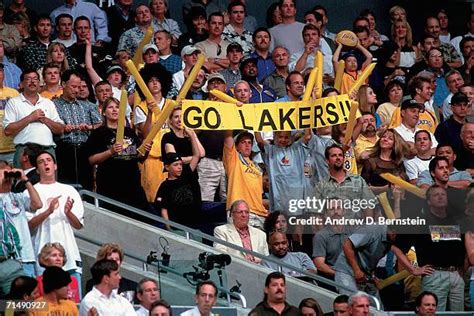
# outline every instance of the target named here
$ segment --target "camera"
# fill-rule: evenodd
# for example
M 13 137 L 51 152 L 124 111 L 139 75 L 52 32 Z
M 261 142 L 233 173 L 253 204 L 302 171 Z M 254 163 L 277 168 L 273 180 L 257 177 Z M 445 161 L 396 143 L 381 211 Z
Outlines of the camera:
M 229 265 L 231 262 L 231 258 L 229 255 L 225 254 L 215 254 L 208 252 L 202 252 L 204 253 L 200 253 L 198 258 L 199 262 L 199 267 L 200 267 L 205 270 L 212 270 L 215 266 L 216 264 L 218 268 L 220 268 Z
M 19 171 L 4 171 L 4 178 L 7 179 L 11 178 L 12 179 L 16 179 L 21 178 L 21 172 Z

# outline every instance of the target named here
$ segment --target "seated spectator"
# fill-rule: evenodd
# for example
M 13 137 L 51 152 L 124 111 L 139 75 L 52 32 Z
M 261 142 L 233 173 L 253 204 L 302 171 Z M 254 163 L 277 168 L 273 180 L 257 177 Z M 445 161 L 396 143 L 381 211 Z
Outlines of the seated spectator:
M 421 292 L 416 299 L 415 306 L 415 313 L 421 316 L 435 315 L 438 304 L 438 298 L 436 294 L 432 292 L 426 291 Z
M 171 316 L 171 307 L 165 300 L 161 299 L 152 303 L 150 307 L 150 312 L 146 315 L 155 316 Z
M 31 32 L 31 21 L 28 17 L 26 13 L 19 12 L 12 15 L 11 20 L 12 24 L 15 26 L 18 31 L 20 35 L 21 43 L 19 48 L 20 50 L 27 46 L 27 45 L 33 41 L 32 35 Z
M 188 32 L 181 35 L 178 40 L 178 51 L 182 51 L 184 47 L 189 45 L 192 46 L 199 42 L 206 40 L 208 36 L 208 32 L 207 17 L 206 11 L 202 8 L 198 7 L 192 7 L 189 13 L 189 17 L 192 22 L 191 28 L 188 28 Z
M 200 158 L 204 152 L 199 150 L 199 141 L 194 131 L 185 127 L 185 131 L 190 138 L 192 149 L 192 154 L 188 163 L 184 164 L 182 158 L 175 152 L 171 151 L 163 155 L 163 161 L 165 169 L 168 173 L 168 178 L 160 185 L 155 199 L 156 209 L 161 210 L 161 216 L 165 219 L 173 221 L 180 224 L 195 228 L 197 227 L 200 220 L 201 201 L 201 194 L 196 172 L 195 171 Z M 168 225 L 165 226 L 170 231 L 172 227 Z M 186 199 L 181 198 L 185 195 Z M 184 158 L 189 159 L 189 156 Z
M 474 37 L 470 36 L 467 36 L 463 38 L 459 44 L 463 59 L 463 65 L 457 69 L 461 74 L 463 78 L 465 83 L 471 83 L 471 71 L 472 67 L 474 64 L 474 60 L 472 52 L 473 52 L 474 44 Z
M 229 24 L 226 25 L 224 29 L 223 34 L 224 39 L 231 43 L 235 42 L 240 45 L 243 51 L 244 55 L 250 54 L 253 50 L 252 35 L 252 31 L 247 30 L 244 25 L 246 13 L 246 7 L 245 3 L 239 0 L 235 0 L 230 2 L 227 9 L 227 13 L 229 17 Z
M 174 74 L 182 69 L 182 61 L 179 55 L 172 54 L 171 48 L 172 38 L 170 33 L 166 30 L 163 30 L 155 32 L 154 37 L 154 41 L 157 46 L 159 50 L 159 63 L 163 65 L 171 74 Z M 163 0 L 152 0 L 155 1 L 165 1 Z
M 135 12 L 132 8 L 133 1 L 125 0 L 117 0 L 115 4 L 105 9 L 107 17 L 109 35 L 111 38 L 110 49 L 116 52 L 119 41 L 121 34 L 135 26 Z
M 155 31 L 159 31 L 164 30 L 170 35 L 171 39 L 171 45 L 177 47 L 178 39 L 182 34 L 178 24 L 175 20 L 171 19 L 168 9 L 168 0 L 152 0 L 149 5 L 152 16 L 152 25 Z
M 66 252 L 63 246 L 59 243 L 47 243 L 42 247 L 40 252 L 38 256 L 38 261 L 40 266 L 45 269 L 49 267 L 58 267 L 62 269 L 67 262 Z M 81 297 L 81 286 L 76 278 L 72 275 L 71 281 L 67 286 L 67 296 L 66 298 L 76 303 L 80 303 Z M 38 289 L 40 296 L 43 296 L 45 292 L 44 287 L 44 272 L 37 277 L 38 285 Z
M 285 82 L 289 74 L 289 66 L 288 68 L 289 60 L 289 53 L 287 49 L 283 47 L 276 47 L 271 54 L 274 65 L 275 70 L 266 77 L 263 82 L 264 85 L 268 86 L 275 91 L 277 99 L 283 98 L 286 94 L 286 86 Z
M 5 21 L 10 24 L 12 20 L 12 16 L 15 14 L 21 13 L 26 15 L 30 21 L 36 21 L 37 17 L 37 13 L 32 9 L 26 6 L 25 3 L 26 1 L 22 0 L 18 0 L 16 1 L 12 1 L 10 5 L 5 8 L 4 17 L 5 15 Z
M 450 143 L 456 153 L 460 152 L 462 148 L 461 131 L 465 118 L 469 115 L 471 111 L 472 105 L 469 101 L 466 95 L 461 92 L 456 92 L 452 97 L 450 101 L 450 108 L 452 109 L 452 113 L 449 117 L 445 117 L 445 120 L 438 125 L 434 134 L 436 138 L 439 143 Z
M 24 172 L 27 178 L 28 178 L 32 185 L 34 185 L 39 182 L 39 174 L 37 173 L 35 165 L 36 157 L 42 150 L 41 146 L 34 144 L 30 143 L 26 143 L 22 155 L 21 153 L 20 162 L 21 168 Z M 22 193 L 26 188 L 26 183 L 20 181 L 15 183 L 12 187 L 12 192 L 17 193 Z
M 125 298 L 120 295 L 115 291 L 119 286 L 121 277 L 119 270 L 120 268 L 116 261 L 103 259 L 94 263 L 91 269 L 94 285 L 93 289 L 85 296 L 81 302 L 79 311 L 81 316 L 87 316 L 91 309 L 95 309 L 95 313 L 98 315 L 112 315 L 123 316 L 136 315 L 133 305 Z
M 357 161 L 357 170 L 362 171 L 363 164 L 370 156 L 370 152 L 373 147 L 377 142 L 379 140 L 379 136 L 377 136 L 376 119 L 373 113 L 369 112 L 363 112 L 361 117 L 362 123 L 362 127 L 361 132 L 357 138 L 356 143 L 354 147 L 354 154 Z
M 1 90 L 0 99 L 0 120 L 2 121 L 5 114 L 5 106 L 11 98 L 16 97 L 20 94 L 16 89 L 10 88 L 5 86 L 5 65 L 0 62 L 0 92 Z M 13 143 L 13 138 L 5 135 L 4 132 L 3 123 L 0 128 L 0 135 L 2 135 L 2 141 L 0 145 L 0 159 L 5 160 L 10 162 L 14 160 L 13 159 L 15 151 L 15 147 Z
M 404 163 L 408 180 L 413 184 L 416 184 L 419 177 L 420 177 L 421 173 L 429 169 L 429 163 L 433 157 L 431 134 L 424 130 L 420 130 L 415 133 L 415 142 L 414 147 L 416 151 L 416 156 L 410 159 L 404 161 Z
M 469 114 L 466 118 L 462 128 L 461 129 L 461 133 L 462 147 L 460 151 L 456 152 L 456 156 L 454 164 L 455 167 L 461 170 L 464 170 L 470 173 L 470 175 L 474 177 L 474 116 Z
M 406 19 L 398 19 L 392 24 L 391 31 L 391 37 L 393 42 L 397 44 L 400 50 L 400 59 L 398 65 L 400 67 L 403 69 L 407 69 L 411 67 L 415 64 L 419 57 L 420 53 L 416 46 L 413 45 L 413 36 L 412 29 L 410 25 Z
M 272 102 L 276 100 L 276 94 L 271 88 L 264 85 L 260 83 L 258 79 L 257 59 L 250 57 L 247 58 L 242 60 L 240 66 L 242 80 L 246 81 L 249 85 L 251 92 L 249 103 L 255 103 Z
M 78 315 L 78 309 L 75 302 L 68 298 L 69 293 L 68 286 L 71 282 L 71 275 L 58 266 L 50 266 L 52 267 L 47 267 L 43 274 L 43 280 L 44 294 L 35 300 L 37 302 L 46 302 L 44 309 L 33 314 L 43 316 L 59 314 L 65 314 Z
M 349 308 L 348 301 L 349 297 L 346 295 L 339 295 L 334 299 L 333 304 L 333 310 L 334 316 L 346 316 L 350 315 L 349 312 Z
M 5 53 L 3 41 L 0 41 L 0 61 L 3 65 L 4 71 L 4 81 L 3 79 L 4 86 L 14 89 L 19 89 L 21 70 L 15 63 L 9 61 L 9 60 L 5 55 Z
M 60 97 L 63 93 L 63 88 L 60 82 L 61 74 L 59 65 L 55 63 L 46 63 L 42 68 L 42 73 L 43 85 L 41 89 L 40 96 L 52 100 L 55 98 Z
M 269 258 L 276 260 L 281 260 L 282 262 L 294 267 L 300 270 L 306 271 L 310 273 L 316 273 L 316 268 L 314 264 L 308 255 L 302 252 L 289 252 L 288 245 L 288 239 L 284 233 L 276 232 L 270 233 L 269 242 L 269 249 L 270 253 Z M 294 277 L 303 277 L 305 276 L 286 267 L 281 267 L 281 272 L 287 275 L 290 275 Z M 266 267 L 271 269 L 275 271 L 279 270 L 278 264 L 264 260 L 263 260 L 261 264 Z
M 466 171 L 456 169 L 453 164 L 457 156 L 450 144 L 439 144 L 436 149 L 436 157 L 431 160 L 429 165 L 429 169 L 424 171 L 420 174 L 416 184 L 421 188 L 425 189 L 438 182 L 442 184 L 443 187 L 451 187 L 460 189 L 468 187 L 472 181 L 471 175 Z M 444 158 L 442 162 L 438 162 L 439 159 L 435 162 L 432 161 L 436 158 Z M 439 171 L 435 173 L 435 169 Z
M 85 16 L 92 23 L 91 26 L 92 33 L 91 34 L 91 39 L 94 44 L 98 46 L 102 46 L 111 41 L 111 39 L 108 34 L 107 16 L 104 11 L 99 8 L 95 3 L 73 0 L 65 0 L 65 4 L 58 7 L 52 11 L 50 16 L 53 23 L 55 22 L 57 16 L 64 13 L 68 13 L 72 16 L 74 20 L 80 16 Z
M 218 291 L 216 286 L 214 282 L 210 281 L 204 281 L 199 283 L 196 287 L 195 300 L 197 306 L 180 314 L 180 316 L 193 316 L 197 315 L 206 316 L 210 316 L 215 315 L 211 311 L 212 307 L 216 304 L 218 296 Z
M 302 251 L 301 242 L 297 238 L 293 239 L 293 234 L 289 233 L 288 221 L 288 217 L 286 213 L 279 211 L 274 211 L 269 214 L 265 220 L 264 225 L 264 230 L 267 235 L 267 241 L 272 232 L 280 232 L 286 234 L 288 242 L 288 247 L 289 251 L 293 251 L 294 252 L 298 251 Z
M 376 128 L 381 128 L 381 119 L 379 115 L 375 112 L 375 108 L 378 102 L 377 96 L 372 88 L 368 85 L 364 84 L 359 89 L 357 95 L 357 100 L 359 103 L 359 109 L 361 113 L 372 113 L 376 120 Z
M 46 64 L 53 63 L 59 66 L 60 74 L 69 69 L 69 65 L 66 56 L 66 47 L 61 43 L 51 43 L 48 47 L 46 58 Z M 44 82 L 42 75 L 43 71 L 43 66 L 37 71 L 40 75 L 40 85 L 43 86 Z
M 286 300 L 286 292 L 287 292 L 285 276 L 279 272 L 273 272 L 268 274 L 265 281 L 264 298 L 262 302 L 258 303 L 256 307 L 249 313 L 249 316 L 254 316 L 266 314 L 272 314 L 276 313 L 291 316 L 301 315 L 300 311 L 296 307 L 289 304 Z
M 19 32 L 15 26 L 10 24 L 6 23 L 4 18 L 5 14 L 4 6 L 3 1 L 0 5 L 0 35 L 2 39 L 4 47 L 5 52 L 7 56 L 15 57 L 22 45 L 21 38 Z
M 74 18 L 70 14 L 66 13 L 62 13 L 56 17 L 55 23 L 58 34 L 56 38 L 52 42 L 57 42 L 63 44 L 67 48 L 71 47 L 75 42 L 73 31 L 73 24 Z
M 89 161 L 90 165 L 97 165 L 96 184 L 98 193 L 136 207 L 143 210 L 149 209 L 145 194 L 141 186 L 140 173 L 138 166 L 139 155 L 137 150 L 141 143 L 138 137 L 130 127 L 125 126 L 123 143 L 116 143 L 116 131 L 118 124 L 119 101 L 114 98 L 109 98 L 103 103 L 102 114 L 105 118 L 102 126 L 92 131 L 85 145 L 88 153 Z M 145 147 L 148 153 L 151 148 L 151 144 L 146 144 Z
M 384 179 L 380 177 L 380 174 L 385 173 L 391 173 L 403 179 L 406 179 L 405 168 L 403 164 L 403 160 L 407 151 L 406 146 L 400 136 L 392 129 L 387 129 L 381 134 L 379 139 L 370 151 L 370 155 L 368 159 L 364 161 L 363 167 L 361 175 L 375 194 L 385 192 L 389 187 L 389 183 Z
M 384 90 L 384 95 L 386 102 L 379 105 L 377 108 L 376 112 L 379 116 L 381 120 L 381 126 L 388 126 L 392 118 L 393 113 L 400 105 L 403 97 L 404 87 L 403 83 L 395 79 L 388 82 Z
M 458 92 L 461 87 L 465 84 L 464 80 L 459 71 L 455 70 L 452 70 L 445 74 L 445 78 L 446 84 L 449 90 L 449 94 L 448 95 L 443 102 L 442 107 L 442 111 L 443 119 L 445 120 L 450 117 L 453 113 L 451 107 L 451 100 L 454 94 Z
M 19 276 L 13 280 L 10 288 L 10 292 L 7 297 L 10 300 L 15 300 L 19 301 L 22 300 L 27 301 L 31 301 L 35 300 L 40 296 L 38 288 L 38 282 L 35 278 L 26 276 Z
M 96 255 L 95 262 L 105 259 L 114 261 L 118 264 L 119 268 L 123 262 L 124 258 L 124 254 L 121 246 L 115 243 L 104 243 L 98 250 Z M 124 277 L 121 277 L 118 289 L 116 290 L 118 294 L 130 292 L 134 294 L 137 288 L 137 283 Z M 93 279 L 91 279 L 86 282 L 86 289 L 85 294 L 91 291 L 94 285 Z
M 153 279 L 149 278 L 143 278 L 138 284 L 136 294 L 137 299 L 140 303 L 140 308 L 136 311 L 138 316 L 149 316 L 151 311 L 152 311 L 151 307 L 154 302 L 160 299 L 160 292 L 158 282 Z
M 323 316 L 324 314 L 322 309 L 318 302 L 315 299 L 311 298 L 304 298 L 300 303 L 298 307 L 301 313 L 301 315 L 308 316 Z
M 173 82 L 173 88 L 179 91 L 184 83 L 185 79 L 185 74 L 187 74 L 191 71 L 192 67 L 196 64 L 198 55 L 200 52 L 196 47 L 189 45 L 184 47 L 181 51 L 181 58 L 185 65 L 183 69 L 173 74 L 172 78 Z
M 235 200 L 230 207 L 230 214 L 233 224 L 226 224 L 219 226 L 214 229 L 214 237 L 239 246 L 245 249 L 259 253 L 264 256 L 269 256 L 268 246 L 266 242 L 266 236 L 264 232 L 249 225 L 249 214 L 250 212 L 248 204 L 242 200 Z M 238 257 L 254 263 L 260 263 L 262 259 L 254 257 L 251 253 L 243 253 L 242 251 L 233 249 L 218 243 L 214 243 L 214 248 L 230 255 Z

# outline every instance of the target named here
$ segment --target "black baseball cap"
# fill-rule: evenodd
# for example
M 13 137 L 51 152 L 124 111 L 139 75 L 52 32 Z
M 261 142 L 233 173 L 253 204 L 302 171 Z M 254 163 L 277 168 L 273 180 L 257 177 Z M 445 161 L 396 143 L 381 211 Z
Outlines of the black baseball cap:
M 182 160 L 181 156 L 176 153 L 166 153 L 163 157 L 163 161 L 164 165 L 169 165 L 177 161 L 178 161 Z
M 228 45 L 226 52 L 228 54 L 229 54 L 231 50 L 235 49 L 241 52 L 243 52 L 243 50 L 242 46 L 238 43 L 236 42 L 232 42 L 232 43 Z
M 410 108 L 419 108 L 420 110 L 424 109 L 424 105 L 420 103 L 413 99 L 410 99 L 403 101 L 401 105 L 401 110 L 407 109 Z

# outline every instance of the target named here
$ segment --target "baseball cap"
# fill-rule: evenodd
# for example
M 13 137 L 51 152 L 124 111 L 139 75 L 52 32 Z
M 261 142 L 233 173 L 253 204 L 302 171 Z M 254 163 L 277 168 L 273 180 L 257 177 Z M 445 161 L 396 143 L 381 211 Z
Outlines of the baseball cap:
M 70 276 L 68 272 L 64 271 L 61 267 L 52 266 L 46 268 L 43 274 L 43 283 L 44 293 L 48 293 L 66 286 L 72 281 Z
M 207 82 L 210 82 L 212 80 L 217 79 L 221 80 L 224 84 L 227 84 L 225 79 L 223 75 L 219 73 L 212 73 L 207 76 Z
M 252 62 L 256 65 L 257 65 L 257 59 L 250 56 L 247 56 L 245 57 L 241 60 L 240 69 L 243 69 L 247 63 Z
M 143 55 L 144 54 L 150 49 L 154 50 L 157 53 L 159 53 L 159 51 L 158 47 L 154 44 L 148 43 L 150 44 L 145 45 L 142 51 Z
M 424 105 L 417 102 L 417 101 L 413 99 L 409 99 L 404 101 L 403 102 L 401 105 L 401 110 L 407 109 L 410 108 L 419 108 L 420 110 L 424 109 Z
M 229 54 L 229 53 L 232 49 L 236 49 L 241 52 L 243 52 L 243 48 L 242 47 L 239 43 L 235 42 L 233 42 L 229 44 L 227 48 L 226 53 Z
M 124 70 L 123 70 L 121 66 L 115 64 L 115 65 L 110 66 L 107 70 L 106 73 L 107 76 L 111 73 L 115 71 L 117 71 L 121 73 L 124 78 L 126 77 L 126 74 Z
M 177 161 L 181 161 L 182 160 L 181 156 L 180 156 L 176 153 L 168 153 L 163 156 L 163 161 L 164 165 L 169 165 Z
M 235 143 L 238 144 L 243 140 L 246 139 L 250 139 L 253 143 L 254 138 L 254 134 L 247 131 L 243 131 L 237 135 Z
M 188 45 L 184 47 L 183 48 L 181 51 L 181 58 L 185 57 L 184 56 L 193 54 L 195 52 L 200 53 L 200 50 L 194 46 L 192 45 Z

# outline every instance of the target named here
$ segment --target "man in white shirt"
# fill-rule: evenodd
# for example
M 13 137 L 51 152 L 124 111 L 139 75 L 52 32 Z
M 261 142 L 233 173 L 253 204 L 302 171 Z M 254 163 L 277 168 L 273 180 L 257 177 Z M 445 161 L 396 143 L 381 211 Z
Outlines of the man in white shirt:
M 15 146 L 14 166 L 20 168 L 19 158 L 23 152 L 25 143 L 34 143 L 40 145 L 46 150 L 53 154 L 55 144 L 53 140 L 53 134 L 60 135 L 64 133 L 64 123 L 60 118 L 55 105 L 51 100 L 41 97 L 38 93 L 40 88 L 39 81 L 39 76 L 37 72 L 33 70 L 25 70 L 20 77 L 21 85 L 23 92 L 17 97 L 11 98 L 5 106 L 5 113 L 3 122 L 4 132 L 6 136 L 13 136 L 13 142 Z
M 136 311 L 138 316 L 149 316 L 150 306 L 151 308 L 152 303 L 160 299 L 160 293 L 159 289 L 158 284 L 154 279 L 148 278 L 143 278 L 138 284 L 136 294 L 137 292 L 137 298 L 140 303 L 140 308 Z
M 415 133 L 421 129 L 417 127 L 420 116 L 420 111 L 424 109 L 424 105 L 419 103 L 415 99 L 410 99 L 404 101 L 401 106 L 401 112 L 402 123 L 394 130 L 413 148 L 415 141 Z M 433 134 L 429 133 L 432 140 L 432 144 L 433 154 L 434 156 L 434 150 L 438 144 Z
M 424 130 L 418 130 L 415 134 L 415 147 L 417 154 L 414 158 L 404 161 L 406 172 L 408 178 L 411 183 L 416 185 L 419 175 L 424 171 L 429 169 L 429 164 L 433 157 L 432 152 L 432 142 L 431 135 L 428 131 Z
M 27 215 L 35 254 L 39 254 L 43 246 L 47 243 L 59 242 L 65 249 L 67 261 L 63 268 L 76 278 L 80 284 L 82 269 L 82 263 L 79 251 L 74 235 L 74 229 L 78 230 L 82 228 L 84 224 L 84 208 L 78 193 L 72 186 L 56 182 L 56 175 L 57 167 L 55 158 L 48 151 L 41 151 L 36 159 L 36 167 L 40 177 L 40 182 L 34 185 L 34 187 L 38 193 L 42 203 L 42 207 L 33 212 L 28 212 Z M 37 267 L 39 271 L 42 268 Z
M 94 264 L 91 268 L 91 272 L 94 283 L 95 284 L 92 290 L 85 296 L 81 302 L 79 312 L 79 316 L 85 316 L 89 315 L 89 311 L 93 308 L 97 311 L 97 315 L 132 316 L 130 315 L 136 316 L 137 315 L 131 303 L 117 293 L 116 289 L 118 289 L 121 277 L 119 271 L 119 267 L 116 261 L 103 259 L 94 263 Z
M 216 304 L 218 291 L 216 285 L 211 281 L 204 281 L 199 284 L 196 288 L 196 292 L 195 299 L 197 306 L 191 309 L 180 314 L 180 316 L 215 316 L 211 311 L 212 307 Z

